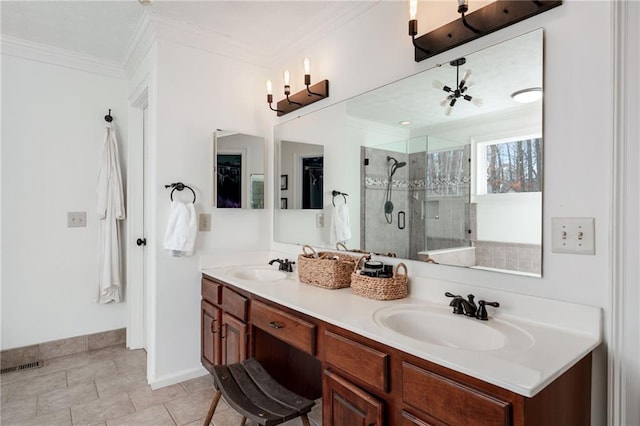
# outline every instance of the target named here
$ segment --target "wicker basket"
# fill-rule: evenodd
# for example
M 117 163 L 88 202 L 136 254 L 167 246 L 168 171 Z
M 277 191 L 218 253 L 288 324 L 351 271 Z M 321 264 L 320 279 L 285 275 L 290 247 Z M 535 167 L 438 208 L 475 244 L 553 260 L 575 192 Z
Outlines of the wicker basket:
M 408 281 L 407 268 L 404 263 L 398 263 L 394 268 L 393 273 L 393 277 L 387 278 L 370 277 L 365 275 L 360 275 L 358 272 L 359 265 L 364 258 L 361 258 L 357 263 L 351 276 L 351 287 L 354 294 L 372 299 L 381 300 L 392 300 L 407 297 L 408 293 Z M 402 267 L 403 273 L 398 273 Z
M 298 256 L 298 275 L 301 282 L 328 289 L 336 289 L 349 287 L 352 273 L 358 262 L 359 257 L 350 256 L 332 252 L 317 252 L 311 247 L 306 244 L 303 248 L 303 253 Z

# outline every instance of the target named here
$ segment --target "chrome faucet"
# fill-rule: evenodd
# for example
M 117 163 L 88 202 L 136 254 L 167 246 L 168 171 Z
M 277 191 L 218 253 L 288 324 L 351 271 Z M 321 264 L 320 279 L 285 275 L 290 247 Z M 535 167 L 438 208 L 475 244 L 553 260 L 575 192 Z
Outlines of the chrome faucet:
M 488 314 L 485 305 L 496 307 L 500 306 L 498 302 L 487 302 L 483 300 L 480 300 L 477 306 L 474 300 L 475 296 L 472 294 L 467 295 L 467 301 L 462 296 L 453 294 L 446 291 L 445 296 L 454 299 L 450 302 L 449 306 L 453 307 L 453 314 L 462 314 L 469 317 L 473 317 L 484 321 L 488 320 Z
M 276 262 L 279 263 L 279 270 L 282 271 L 289 272 L 293 272 L 293 268 L 292 265 L 296 263 L 293 261 L 289 261 L 289 260 L 285 258 L 284 260 L 280 259 L 273 259 L 268 262 L 270 266 L 271 265 Z

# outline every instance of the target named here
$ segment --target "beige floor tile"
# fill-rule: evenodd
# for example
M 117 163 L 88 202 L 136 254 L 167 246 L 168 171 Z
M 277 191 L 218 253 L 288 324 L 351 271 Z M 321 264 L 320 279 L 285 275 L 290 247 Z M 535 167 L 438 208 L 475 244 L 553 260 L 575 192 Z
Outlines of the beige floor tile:
M 50 391 L 67 387 L 66 374 L 65 370 L 44 375 L 31 377 L 26 379 L 9 384 L 7 400 L 8 402 L 25 399 Z
M 127 372 L 118 374 L 103 378 L 96 379 L 95 382 L 100 398 L 107 396 L 135 390 L 140 388 L 144 388 L 148 386 L 146 375 L 142 370 L 138 369 L 139 370 L 131 370 Z
M 0 382 L 3 385 L 19 381 L 36 376 L 37 376 L 41 369 L 42 368 L 36 368 L 32 369 L 22 370 L 18 371 L 4 374 L 0 377 Z
M 72 421 L 74 425 L 81 425 L 94 424 L 117 418 L 132 413 L 135 409 L 127 393 L 122 393 L 115 395 L 107 396 L 87 403 L 75 405 L 71 407 L 71 411 Z
M 66 408 L 61 410 L 26 420 L 26 421 L 19 424 L 21 426 L 72 426 L 70 409 Z
M 194 421 L 198 419 L 206 417 L 211 401 L 215 392 L 214 389 L 205 389 L 176 400 L 168 402 L 165 405 L 174 419 L 180 426 Z
M 154 426 L 175 426 L 175 423 L 164 405 L 160 404 L 145 409 L 140 411 L 111 420 L 107 420 L 107 426 L 147 426 L 145 425 Z
M 241 424 L 242 416 L 230 408 L 221 409 L 218 407 L 215 412 L 212 420 L 210 425 L 217 426 L 237 426 Z M 206 412 L 204 417 L 189 423 L 183 426 L 202 426 L 206 416 Z M 252 426 L 254 423 L 247 421 L 246 426 Z
M 21 421 L 36 416 L 37 398 L 38 397 L 34 396 L 29 398 L 20 399 L 10 402 L 3 403 L 0 409 L 0 424 L 4 425 L 11 424 L 17 424 Z
M 43 375 L 72 368 L 76 368 L 88 364 L 89 360 L 88 352 L 83 352 L 81 353 L 73 354 L 50 359 L 44 361 L 44 366 L 36 370 L 38 375 Z
M 141 369 L 146 373 L 147 359 L 146 352 L 140 349 L 140 350 L 127 351 L 127 352 L 114 355 L 113 359 L 116 365 L 119 372 L 125 372 L 134 369 Z
M 97 379 L 113 376 L 117 374 L 117 369 L 113 361 L 104 359 L 106 360 L 93 360 L 88 363 L 87 364 L 77 368 L 72 368 L 67 370 L 67 379 L 69 386 L 84 383 L 90 383 Z
M 90 383 L 80 384 L 67 387 L 66 388 L 45 393 L 38 396 L 37 413 L 40 415 L 51 413 L 66 408 L 98 399 L 98 395 L 94 383 Z
M 206 375 L 183 382 L 181 384 L 185 389 L 190 394 L 206 389 L 214 389 L 214 380 L 212 374 L 206 374 Z
M 116 345 L 108 347 L 94 350 L 89 350 L 88 353 L 90 359 L 112 359 L 119 355 L 125 354 L 130 350 L 123 345 Z
M 153 390 L 149 387 L 137 389 L 129 392 L 129 395 L 137 411 L 156 405 L 187 396 L 187 392 L 178 384 L 174 385 L 155 390 Z

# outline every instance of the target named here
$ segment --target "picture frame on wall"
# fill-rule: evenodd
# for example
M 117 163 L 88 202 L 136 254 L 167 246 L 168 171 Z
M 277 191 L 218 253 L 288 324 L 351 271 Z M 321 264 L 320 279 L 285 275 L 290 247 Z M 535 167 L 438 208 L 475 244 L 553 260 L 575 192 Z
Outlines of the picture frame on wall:
M 288 199 L 285 197 L 280 199 L 280 209 L 288 209 Z
M 287 190 L 288 188 L 288 175 L 281 175 L 281 184 L 280 189 L 283 190 Z

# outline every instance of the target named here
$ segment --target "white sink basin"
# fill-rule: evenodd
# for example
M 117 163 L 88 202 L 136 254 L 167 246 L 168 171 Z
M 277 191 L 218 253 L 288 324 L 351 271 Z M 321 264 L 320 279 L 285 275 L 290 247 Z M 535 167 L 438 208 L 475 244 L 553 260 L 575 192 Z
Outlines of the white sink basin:
M 482 321 L 472 318 L 453 314 L 450 307 L 441 307 L 426 305 L 402 305 L 383 308 L 374 313 L 373 319 L 376 324 L 394 332 L 418 341 L 435 345 L 473 351 L 493 351 L 502 349 L 523 350 L 531 347 L 534 343 L 533 337 L 527 332 L 519 327 L 502 320 L 493 318 L 486 321 Z
M 243 267 L 241 268 L 233 269 L 228 272 L 228 275 L 242 280 L 255 281 L 275 281 L 286 278 L 288 276 L 285 272 L 266 267 Z

